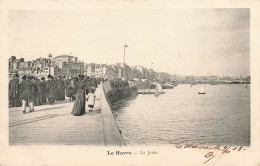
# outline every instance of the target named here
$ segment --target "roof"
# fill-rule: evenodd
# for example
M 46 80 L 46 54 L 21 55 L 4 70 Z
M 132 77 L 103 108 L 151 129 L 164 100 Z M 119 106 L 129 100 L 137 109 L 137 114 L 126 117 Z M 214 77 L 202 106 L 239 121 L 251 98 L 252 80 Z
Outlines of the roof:
M 63 55 L 57 56 L 54 58 L 58 58 L 69 57 L 75 57 L 70 55 L 64 54 Z

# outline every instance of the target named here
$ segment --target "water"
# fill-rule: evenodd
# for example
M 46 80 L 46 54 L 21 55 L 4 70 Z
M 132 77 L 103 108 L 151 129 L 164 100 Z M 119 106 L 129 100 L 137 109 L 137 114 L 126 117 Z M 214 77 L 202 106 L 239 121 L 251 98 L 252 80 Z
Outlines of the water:
M 195 85 L 191 88 L 190 85 L 179 85 L 173 89 L 164 90 L 166 93 L 157 97 L 153 95 L 138 95 L 136 98 L 127 100 L 121 102 L 116 110 L 113 110 L 113 113 L 120 130 L 122 131 L 123 138 L 127 145 L 165 145 L 170 144 L 171 141 L 177 141 L 188 140 L 193 143 L 205 143 L 215 145 L 219 144 L 224 145 L 237 145 L 250 146 L 250 84 L 247 89 L 244 85 L 204 85 L 206 95 L 198 94 L 202 85 Z

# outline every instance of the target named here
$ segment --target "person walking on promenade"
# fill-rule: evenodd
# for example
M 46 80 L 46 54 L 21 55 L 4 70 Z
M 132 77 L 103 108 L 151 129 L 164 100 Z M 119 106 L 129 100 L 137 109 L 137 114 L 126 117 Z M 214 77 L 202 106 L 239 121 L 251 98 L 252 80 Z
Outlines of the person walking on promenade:
M 94 107 L 95 103 L 95 96 L 93 88 L 91 91 L 90 89 L 90 92 L 87 96 L 88 105 L 89 111 L 89 115 L 92 115 L 92 111 Z
M 45 77 L 42 77 L 40 83 L 40 92 L 39 96 L 41 101 L 41 104 L 46 104 L 47 103 L 46 98 L 46 88 Z
M 14 77 L 9 83 L 9 95 L 10 105 L 13 107 L 18 107 L 20 106 L 19 97 L 19 79 L 18 81 L 19 75 L 17 74 L 16 73 Z
M 69 97 L 68 94 L 67 90 L 68 88 L 68 84 L 69 86 L 68 79 L 69 81 L 68 76 L 66 79 L 66 76 L 63 76 L 63 80 L 65 88 L 64 91 L 65 89 L 65 96 Z
M 54 96 L 55 83 L 52 76 L 50 75 L 48 75 L 47 79 L 48 77 L 48 80 L 46 86 L 46 91 L 48 102 L 49 104 L 53 105 L 54 101 L 55 101 Z
M 57 81 L 56 82 L 56 86 L 55 90 L 56 92 L 55 96 L 56 94 L 55 100 L 59 101 L 64 100 L 65 100 L 65 93 L 64 89 L 65 89 L 64 81 L 63 81 L 61 76 L 59 76 Z
M 76 97 L 73 108 L 71 114 L 76 115 L 74 116 L 79 116 L 85 114 L 85 93 L 86 87 L 84 83 L 84 75 L 81 75 L 80 73 L 79 77 L 79 81 L 75 82 L 74 86 L 76 93 Z
M 90 82 L 89 76 L 86 76 L 84 80 L 84 81 L 86 88 L 86 94 L 87 96 L 89 92 Z
M 37 78 L 32 76 L 32 80 L 34 87 L 34 92 L 33 96 L 34 96 L 33 100 L 33 104 L 34 106 L 38 106 L 41 105 L 40 95 L 41 91 L 40 84 L 40 80 Z
M 71 80 L 67 88 L 68 97 L 70 98 L 70 102 L 75 100 L 75 96 L 73 95 L 75 95 L 74 86 L 74 79 L 71 79 Z
M 95 91 L 97 87 L 97 82 L 95 78 L 90 78 L 89 80 L 89 84 L 88 89 L 89 91 L 94 90 Z
M 22 110 L 25 115 L 26 113 L 26 104 L 29 103 L 30 112 L 33 112 L 34 111 L 33 106 L 33 98 L 34 88 L 33 84 L 30 80 L 30 79 L 29 75 L 27 78 L 25 75 L 22 77 L 23 81 L 21 82 L 20 91 L 22 103 Z

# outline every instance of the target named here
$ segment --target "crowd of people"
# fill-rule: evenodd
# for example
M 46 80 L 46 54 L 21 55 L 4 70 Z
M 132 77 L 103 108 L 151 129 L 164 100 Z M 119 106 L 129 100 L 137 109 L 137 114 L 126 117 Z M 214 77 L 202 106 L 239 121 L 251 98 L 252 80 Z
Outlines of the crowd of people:
M 47 76 L 47 82 L 44 77 L 39 78 L 32 76 L 27 76 L 25 75 L 20 78 L 18 74 L 15 74 L 13 79 L 9 83 L 9 107 L 22 107 L 22 112 L 26 115 L 26 107 L 29 106 L 30 112 L 34 112 L 34 106 L 37 106 L 47 104 L 53 105 L 56 101 L 60 101 L 65 100 L 65 96 L 69 97 L 70 102 L 75 101 L 72 112 L 73 115 L 81 115 L 85 113 L 85 106 L 86 96 L 87 94 L 87 99 L 91 100 L 95 97 L 94 94 L 95 89 L 97 88 L 98 82 L 95 78 L 90 78 L 81 74 L 78 77 L 70 78 L 63 76 L 54 77 L 50 75 Z M 95 104 L 91 101 L 88 107 L 90 108 L 90 114 L 92 111 L 93 105 Z

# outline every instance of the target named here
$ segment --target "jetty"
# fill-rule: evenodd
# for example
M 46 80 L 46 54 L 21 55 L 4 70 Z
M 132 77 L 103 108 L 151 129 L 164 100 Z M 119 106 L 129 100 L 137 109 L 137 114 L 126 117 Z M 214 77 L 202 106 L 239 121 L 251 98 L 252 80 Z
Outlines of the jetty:
M 69 102 L 68 97 L 63 101 L 58 101 L 53 105 L 43 105 L 35 107 L 35 112 L 24 114 L 23 115 L 21 107 L 15 107 L 9 108 L 9 145 L 51 145 L 49 144 L 57 145 L 107 145 L 124 146 L 125 144 L 121 134 L 117 126 L 111 110 L 107 101 L 102 84 L 97 89 L 95 93 L 96 97 L 96 103 L 93 112 L 93 116 L 89 115 L 87 109 L 85 115 L 79 116 L 75 116 L 71 114 L 74 102 Z

